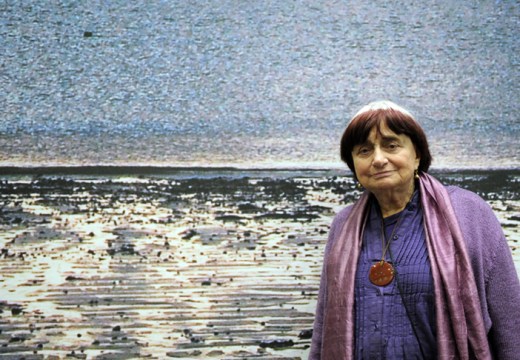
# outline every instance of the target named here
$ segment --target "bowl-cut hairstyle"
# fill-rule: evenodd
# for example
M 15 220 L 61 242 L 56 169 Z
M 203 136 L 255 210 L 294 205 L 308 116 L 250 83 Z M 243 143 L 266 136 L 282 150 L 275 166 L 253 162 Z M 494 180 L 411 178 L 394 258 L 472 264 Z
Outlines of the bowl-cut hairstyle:
M 383 123 L 395 133 L 399 135 L 404 134 L 410 138 L 414 146 L 416 154 L 420 159 L 419 168 L 419 172 L 427 172 L 431 164 L 432 158 L 430 152 L 428 142 L 425 133 L 420 125 L 408 111 L 394 103 L 386 100 L 371 103 L 365 106 L 352 118 L 344 132 L 341 139 L 340 150 L 341 159 L 345 162 L 351 171 L 355 174 L 352 152 L 354 147 L 363 143 L 367 140 L 371 130 L 375 127 L 379 133 Z

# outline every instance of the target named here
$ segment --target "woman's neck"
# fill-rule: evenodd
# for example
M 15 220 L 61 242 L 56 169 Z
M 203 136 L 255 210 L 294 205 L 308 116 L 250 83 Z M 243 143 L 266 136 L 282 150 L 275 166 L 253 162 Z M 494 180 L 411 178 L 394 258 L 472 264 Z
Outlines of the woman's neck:
M 413 187 L 405 192 L 389 192 L 373 193 L 378 203 L 382 213 L 383 218 L 387 217 L 400 212 L 405 208 L 412 198 L 414 191 L 414 187 Z

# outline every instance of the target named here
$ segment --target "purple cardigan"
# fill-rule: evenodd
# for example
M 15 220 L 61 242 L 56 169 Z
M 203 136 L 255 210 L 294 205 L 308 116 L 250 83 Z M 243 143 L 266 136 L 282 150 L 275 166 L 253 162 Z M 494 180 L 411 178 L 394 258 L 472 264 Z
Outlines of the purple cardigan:
M 468 252 L 473 270 L 479 295 L 483 317 L 493 355 L 496 359 L 517 359 L 520 353 L 520 342 L 517 337 L 520 332 L 520 284 L 510 251 L 499 222 L 488 204 L 476 194 L 450 185 L 447 189 L 462 232 L 468 248 Z M 321 359 L 322 326 L 324 310 L 322 303 L 327 290 L 326 279 L 322 278 L 314 327 L 311 351 L 309 359 Z M 352 205 L 338 213 L 331 225 L 329 240 L 325 249 L 324 264 L 326 263 L 332 245 L 339 237 L 339 232 L 351 211 Z

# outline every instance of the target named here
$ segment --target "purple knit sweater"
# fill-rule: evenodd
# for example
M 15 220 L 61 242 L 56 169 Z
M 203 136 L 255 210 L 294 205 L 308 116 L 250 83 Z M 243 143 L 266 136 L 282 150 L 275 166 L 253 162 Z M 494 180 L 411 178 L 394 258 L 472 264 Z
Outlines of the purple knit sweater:
M 517 337 L 520 332 L 520 284 L 510 251 L 499 222 L 488 204 L 476 194 L 450 185 L 447 189 L 462 232 L 468 247 L 468 254 L 470 258 L 479 294 L 482 312 L 490 344 L 495 359 L 518 359 L 520 355 L 520 342 Z M 324 295 L 327 291 L 327 280 L 322 276 L 314 326 L 312 345 L 309 359 L 321 359 L 321 351 Z M 327 262 L 329 252 L 333 244 L 339 237 L 339 232 L 350 213 L 352 205 L 339 212 L 331 226 L 328 243 L 325 249 L 324 263 Z

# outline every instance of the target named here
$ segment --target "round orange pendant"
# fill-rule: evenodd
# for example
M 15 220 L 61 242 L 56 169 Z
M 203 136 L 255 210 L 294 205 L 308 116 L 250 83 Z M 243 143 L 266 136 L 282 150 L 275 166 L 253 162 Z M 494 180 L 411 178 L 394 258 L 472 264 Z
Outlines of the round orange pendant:
M 394 277 L 394 269 L 392 265 L 387 262 L 382 260 L 371 266 L 369 273 L 369 279 L 374 285 L 381 286 L 385 286 L 391 283 Z

